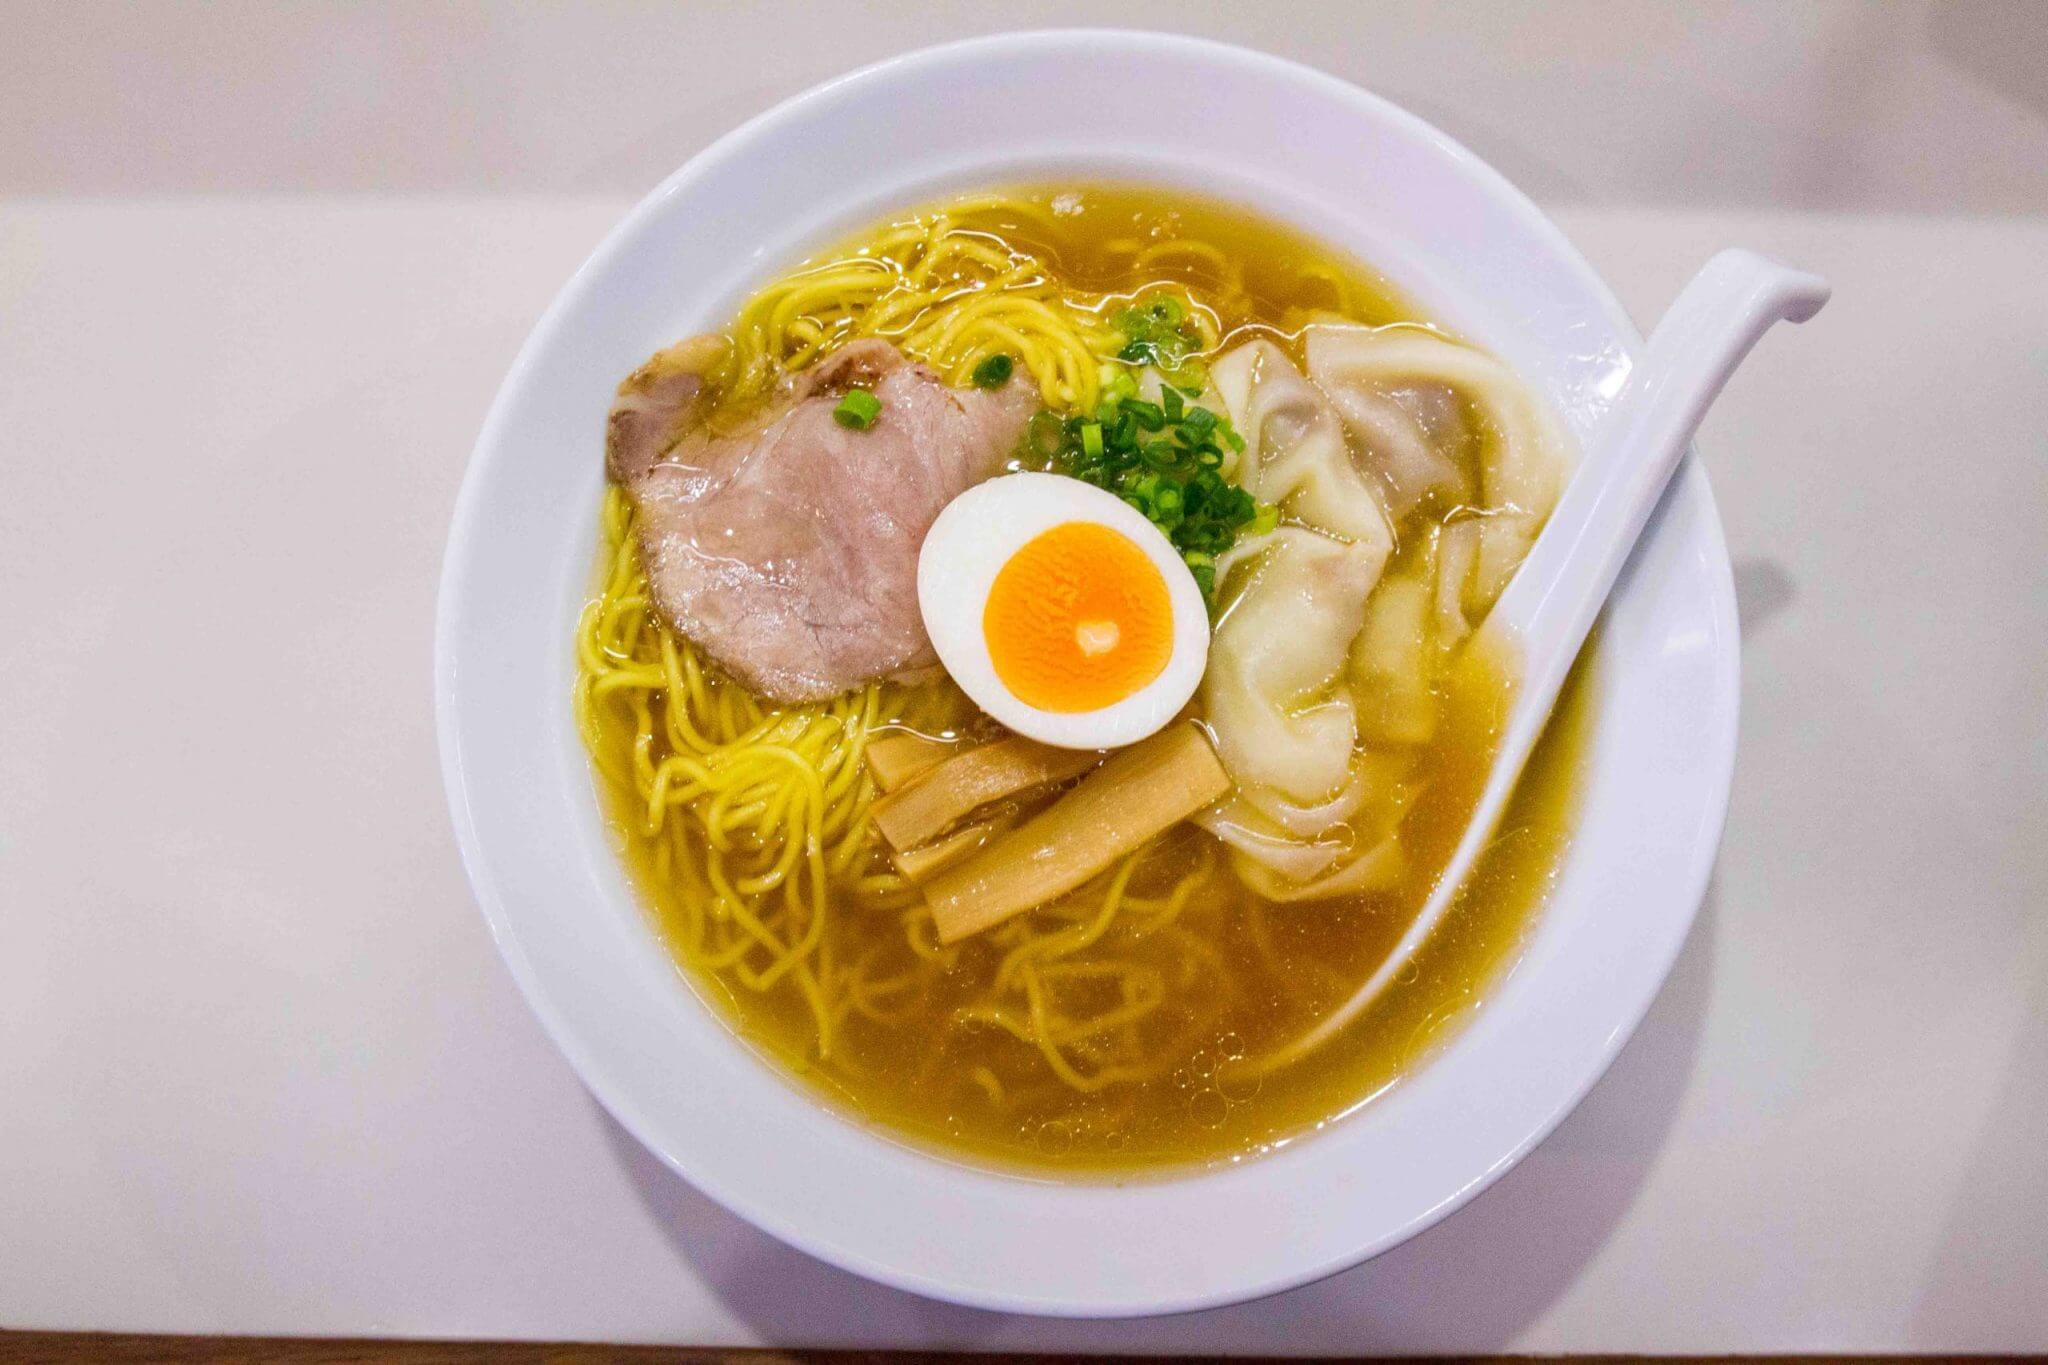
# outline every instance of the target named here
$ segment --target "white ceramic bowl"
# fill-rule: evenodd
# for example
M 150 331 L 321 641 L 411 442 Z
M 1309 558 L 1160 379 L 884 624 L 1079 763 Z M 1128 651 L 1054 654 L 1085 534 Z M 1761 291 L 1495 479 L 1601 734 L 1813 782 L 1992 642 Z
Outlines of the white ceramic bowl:
M 1675 485 L 1618 589 L 1599 639 L 1597 718 L 1580 830 L 1555 894 L 1519 964 L 1465 1030 L 1411 1080 L 1351 1117 L 1270 1157 L 1211 1172 L 1127 1183 L 1054 1183 L 971 1169 L 901 1145 L 830 1111 L 750 1054 L 687 989 L 636 903 L 608 840 L 571 713 L 572 626 L 593 574 L 603 418 L 617 380 L 661 344 L 724 322 L 748 289 L 816 247 L 888 211 L 970 186 L 1061 176 L 1160 180 L 1243 201 L 1358 252 L 1438 317 L 1501 353 L 1545 391 L 1582 440 L 1605 411 L 1640 341 L 1607 288 L 1539 210 L 1472 154 L 1408 113 L 1326 75 L 1246 50 L 1166 36 L 1092 31 L 999 36 L 911 54 L 824 85 L 757 118 L 691 161 L 637 207 L 566 286 L 520 353 L 484 426 L 455 516 L 438 608 L 436 699 L 445 774 L 462 856 L 504 958 L 534 1009 L 591 1090 L 636 1137 L 707 1194 L 776 1236 L 848 1269 L 922 1294 L 997 1309 L 1081 1315 L 1142 1314 L 1214 1306 L 1305 1283 L 1393 1246 L 1469 1200 L 1550 1131 L 1600 1076 L 1646 1010 L 1684 939 L 1705 885 L 1725 811 L 1736 728 L 1738 643 L 1730 571 L 1707 481 L 1695 464 Z

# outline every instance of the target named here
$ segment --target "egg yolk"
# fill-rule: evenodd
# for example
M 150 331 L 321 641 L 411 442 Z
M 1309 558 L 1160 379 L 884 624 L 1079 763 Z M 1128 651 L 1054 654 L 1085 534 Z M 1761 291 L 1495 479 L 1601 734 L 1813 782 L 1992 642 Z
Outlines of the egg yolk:
M 1070 522 L 1051 528 L 1024 544 L 996 575 L 984 606 L 983 629 L 993 668 L 1004 685 L 1022 702 L 1048 712 L 1075 713 L 1101 709 L 1141 690 L 1162 673 L 1173 651 L 1173 622 L 1168 587 L 1159 569 L 1139 546 L 1117 530 L 1090 522 Z

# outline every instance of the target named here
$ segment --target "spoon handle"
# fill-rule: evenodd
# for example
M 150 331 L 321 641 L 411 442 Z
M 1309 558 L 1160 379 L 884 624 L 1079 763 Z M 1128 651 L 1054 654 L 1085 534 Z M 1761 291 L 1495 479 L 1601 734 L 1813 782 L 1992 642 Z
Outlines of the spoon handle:
M 1726 249 L 1711 259 L 1682 291 L 1656 329 L 1617 402 L 1523 564 L 1467 647 L 1496 650 L 1515 663 L 1516 693 L 1489 778 L 1454 854 L 1417 918 L 1372 976 L 1327 1018 L 1258 1068 L 1265 1071 L 1294 1060 L 1336 1035 L 1381 993 L 1433 932 L 1487 844 L 1593 623 L 1713 400 L 1761 336 L 1779 320 L 1803 322 L 1819 310 L 1831 293 L 1826 281 L 1748 250 Z
M 1766 331 L 1778 321 L 1804 322 L 1825 304 L 1831 291 L 1826 281 L 1747 250 L 1727 249 L 1714 256 L 1681 292 L 1651 336 L 1642 361 L 1632 368 L 1623 394 L 1564 493 L 1530 554 L 1503 594 L 1487 626 L 1512 632 L 1521 667 L 1515 718 L 1529 715 L 1536 726 L 1511 764 L 1517 770 L 1547 720 L 1554 698 L 1649 518 L 1684 459 L 1695 431 L 1734 371 Z M 1511 753 L 1505 744 L 1495 771 Z

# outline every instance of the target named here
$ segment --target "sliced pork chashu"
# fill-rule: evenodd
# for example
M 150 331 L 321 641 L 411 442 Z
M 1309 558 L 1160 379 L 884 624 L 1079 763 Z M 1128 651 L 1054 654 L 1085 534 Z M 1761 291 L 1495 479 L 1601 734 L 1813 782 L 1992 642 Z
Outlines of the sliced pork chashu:
M 919 615 L 915 582 L 918 550 L 937 513 L 959 492 L 1000 472 L 1038 404 L 1029 382 L 1014 380 L 999 391 L 957 390 L 879 339 L 852 343 L 794 378 L 783 394 L 736 430 L 710 430 L 707 376 L 723 355 L 723 339 L 700 336 L 658 353 L 622 384 L 607 426 L 607 468 L 636 504 L 641 547 L 656 608 L 670 623 L 755 693 L 790 703 L 827 699 L 878 678 L 912 674 L 938 663 Z M 848 386 L 870 388 L 883 407 L 868 430 L 840 426 L 832 412 Z

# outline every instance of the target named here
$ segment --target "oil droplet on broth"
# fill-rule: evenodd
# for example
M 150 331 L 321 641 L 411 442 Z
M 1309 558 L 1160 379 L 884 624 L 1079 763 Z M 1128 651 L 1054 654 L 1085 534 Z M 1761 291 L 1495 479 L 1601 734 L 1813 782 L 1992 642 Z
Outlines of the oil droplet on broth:
M 1189 1119 L 1201 1127 L 1211 1129 L 1218 1128 L 1229 1118 L 1230 1102 L 1215 1088 L 1199 1090 L 1189 1097 L 1187 1108 Z

